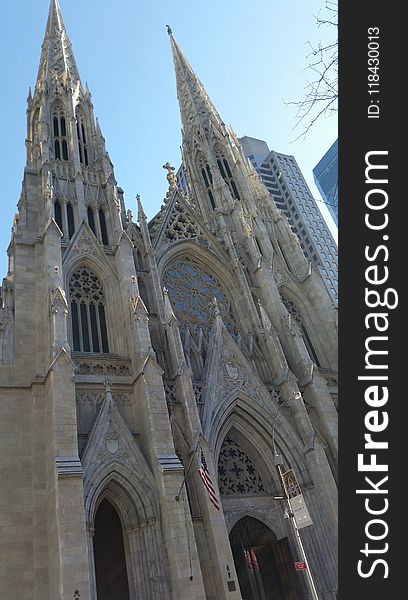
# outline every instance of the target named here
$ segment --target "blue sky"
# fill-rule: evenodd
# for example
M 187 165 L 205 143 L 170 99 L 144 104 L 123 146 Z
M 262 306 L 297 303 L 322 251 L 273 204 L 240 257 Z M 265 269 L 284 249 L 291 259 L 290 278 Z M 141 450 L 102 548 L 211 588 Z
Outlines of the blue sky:
M 167 189 L 166 173 L 161 166 L 168 161 L 176 167 L 180 164 L 180 122 L 171 52 L 165 25 L 170 24 L 177 41 L 205 87 L 225 122 L 231 124 L 238 137 L 245 135 L 264 139 L 272 150 L 294 155 L 315 197 L 321 199 L 313 180 L 312 170 L 337 137 L 337 116 L 319 120 L 306 138 L 293 142 L 299 132 L 294 130 L 296 107 L 285 105 L 285 101 L 302 99 L 309 74 L 307 70 L 308 41 L 315 43 L 333 36 L 333 30 L 316 27 L 315 17 L 324 6 L 324 0 L 205 0 L 158 0 L 147 2 L 136 0 L 60 0 L 60 5 L 83 83 L 88 82 L 95 108 L 119 184 L 125 191 L 126 206 L 135 212 L 135 194 L 141 195 L 146 214 L 150 218 L 159 210 Z M 50 0 L 0 0 L 2 35 L 0 39 L 1 114 L 3 118 L 0 130 L 0 158 L 3 172 L 0 211 L 0 279 L 7 273 L 6 251 L 10 236 L 10 230 L 20 192 L 25 161 L 26 101 L 29 86 L 34 87 Z M 330 226 L 335 227 L 326 208 L 319 202 L 323 214 Z

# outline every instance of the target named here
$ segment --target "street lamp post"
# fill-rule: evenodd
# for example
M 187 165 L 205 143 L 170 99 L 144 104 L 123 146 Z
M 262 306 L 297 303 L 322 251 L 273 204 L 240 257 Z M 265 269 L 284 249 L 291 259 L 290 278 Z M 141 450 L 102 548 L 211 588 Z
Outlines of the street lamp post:
M 313 600 L 319 600 L 316 588 L 309 565 L 301 537 L 291 505 L 291 501 L 284 484 L 282 475 L 283 473 L 282 468 L 283 462 L 282 457 L 277 453 L 275 442 L 275 423 L 280 410 L 287 400 L 284 400 L 278 407 L 272 423 L 272 443 L 274 459 L 274 463 L 277 469 L 284 495 L 282 499 L 286 500 L 290 521 L 292 525 L 297 546 L 301 556 L 306 566 L 305 573 L 310 592 Z M 293 398 L 296 400 L 301 400 L 301 393 L 298 391 L 293 391 Z

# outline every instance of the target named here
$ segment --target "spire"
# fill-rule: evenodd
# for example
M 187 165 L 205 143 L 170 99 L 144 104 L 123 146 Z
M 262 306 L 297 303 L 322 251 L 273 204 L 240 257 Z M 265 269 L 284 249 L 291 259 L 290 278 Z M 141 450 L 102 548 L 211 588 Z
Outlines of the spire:
M 43 43 L 39 69 L 37 79 L 36 88 L 40 90 L 45 81 L 50 81 L 56 78 L 65 83 L 68 80 L 75 82 L 80 79 L 70 41 L 67 35 L 58 0 L 51 0 L 48 19 Z
M 141 198 L 139 194 L 136 195 L 136 200 L 138 212 L 138 219 L 139 225 L 142 221 L 146 221 L 146 216 L 144 212 L 143 206 L 141 200 Z
M 171 43 L 176 79 L 177 94 L 179 102 L 183 129 L 185 133 L 193 122 L 207 125 L 210 120 L 218 124 L 224 125 L 222 120 L 211 100 L 205 90 L 203 85 L 194 72 L 191 66 L 175 41 L 171 28 L 168 25 L 167 28 Z

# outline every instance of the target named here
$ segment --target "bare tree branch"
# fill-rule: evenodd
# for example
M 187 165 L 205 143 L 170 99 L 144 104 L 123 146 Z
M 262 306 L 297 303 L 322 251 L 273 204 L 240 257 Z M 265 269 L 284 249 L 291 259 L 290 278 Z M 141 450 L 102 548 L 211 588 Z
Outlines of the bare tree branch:
M 317 27 L 329 27 L 334 29 L 335 41 L 324 44 L 320 41 L 316 44 L 307 41 L 310 51 L 307 57 L 308 65 L 305 70 L 310 71 L 311 77 L 305 88 L 305 95 L 302 100 L 285 102 L 287 106 L 292 105 L 298 108 L 295 115 L 296 122 L 293 128 L 295 130 L 302 126 L 302 131 L 294 141 L 306 136 L 309 131 L 319 118 L 330 115 L 337 112 L 338 88 L 338 55 L 337 32 L 338 5 L 336 0 L 326 0 L 323 17 L 320 13 L 315 17 Z

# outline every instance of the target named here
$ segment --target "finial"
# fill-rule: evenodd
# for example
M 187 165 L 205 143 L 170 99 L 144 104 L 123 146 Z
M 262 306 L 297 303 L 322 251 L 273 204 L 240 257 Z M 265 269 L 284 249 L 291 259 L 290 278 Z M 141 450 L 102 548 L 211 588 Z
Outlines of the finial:
M 106 377 L 104 381 L 105 393 L 111 393 L 112 391 L 112 382 L 110 378 L 108 377 Z
M 132 223 L 133 215 L 132 211 L 129 209 L 127 212 L 127 221 L 130 223 Z
M 167 170 L 168 171 L 167 176 L 166 176 L 169 183 L 169 189 L 174 191 L 177 187 L 177 181 L 175 173 L 174 175 L 175 167 L 171 166 L 169 162 L 168 162 L 163 165 L 163 168 Z
M 146 221 L 146 215 L 143 208 L 140 195 L 138 193 L 136 196 L 136 203 L 138 211 L 138 221 L 139 223 L 142 221 Z
M 172 34 L 172 30 L 170 26 L 168 25 L 166 25 L 168 35 L 171 35 Z
M 52 200 L 54 192 L 53 180 L 53 176 L 51 171 L 50 169 L 47 173 L 46 190 L 47 196 Z

